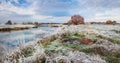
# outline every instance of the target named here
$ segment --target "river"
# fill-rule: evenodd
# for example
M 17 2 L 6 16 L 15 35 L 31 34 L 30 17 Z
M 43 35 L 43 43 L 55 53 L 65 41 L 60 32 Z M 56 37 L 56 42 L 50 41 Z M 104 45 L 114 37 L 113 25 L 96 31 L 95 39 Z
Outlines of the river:
M 3 47 L 3 45 L 5 49 L 5 47 L 10 48 L 14 48 L 21 45 L 25 43 L 32 42 L 36 41 L 36 40 L 41 38 L 42 37 L 46 35 L 50 35 L 49 34 L 54 32 L 56 28 L 57 27 L 37 27 L 39 28 L 34 28 L 26 30 L 17 31 L 7 32 L 0 32 L 0 46 Z

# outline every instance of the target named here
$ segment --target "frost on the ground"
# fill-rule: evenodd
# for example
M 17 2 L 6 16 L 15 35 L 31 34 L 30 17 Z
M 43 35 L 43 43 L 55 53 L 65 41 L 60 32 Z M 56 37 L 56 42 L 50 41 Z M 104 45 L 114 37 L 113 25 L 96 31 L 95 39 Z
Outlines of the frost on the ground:
M 73 51 L 75 52 L 70 51 L 68 55 L 69 56 L 59 56 L 55 58 L 56 62 L 57 62 L 61 63 L 59 62 L 67 63 L 106 63 L 104 59 L 103 61 L 100 57 L 101 56 L 95 55 L 91 55 L 93 56 L 88 55 L 83 52 Z
M 7 55 L 6 58 L 5 63 L 120 63 L 120 43 L 120 32 L 119 34 L 120 29 L 119 25 L 75 25 L 77 26 L 72 25 L 70 26 L 65 26 L 58 28 L 55 33 L 50 34 L 52 35 L 46 36 L 42 38 L 36 42 L 27 44 L 15 51 L 12 52 L 14 53 L 9 53 L 8 57 Z M 86 37 L 92 40 L 93 42 L 93 44 L 82 44 L 78 41 L 84 37 Z
M 72 52 L 74 51 L 65 52 L 69 55 L 62 55 L 60 54 L 53 58 L 52 58 L 48 56 L 46 55 L 48 54 L 44 54 L 46 53 L 42 50 L 39 54 L 39 52 L 34 52 L 36 53 L 32 56 L 24 58 L 19 58 L 19 60 L 18 61 L 14 60 L 13 62 L 11 62 L 10 61 L 5 63 L 13 63 L 15 62 L 16 63 L 18 62 L 19 63 L 106 63 L 106 61 L 102 59 L 101 59 L 99 55 L 88 55 L 83 52 L 76 51 Z
M 114 44 L 108 41 L 104 41 L 104 42 L 100 44 L 98 43 L 91 45 L 94 47 L 103 47 L 105 50 L 113 52 L 114 51 L 120 51 L 120 45 L 116 44 Z

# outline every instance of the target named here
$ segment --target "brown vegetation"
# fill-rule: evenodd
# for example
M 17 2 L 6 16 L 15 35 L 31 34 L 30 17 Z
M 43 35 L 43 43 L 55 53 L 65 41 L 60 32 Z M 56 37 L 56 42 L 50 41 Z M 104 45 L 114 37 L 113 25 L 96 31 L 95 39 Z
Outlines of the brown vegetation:
M 84 24 L 84 18 L 82 16 L 78 15 L 74 15 L 70 18 L 72 19 L 68 22 L 71 24 L 75 25 Z
M 93 41 L 92 40 L 85 37 L 83 37 L 80 41 L 80 43 L 85 44 L 90 44 L 88 45 L 93 44 Z
M 29 27 L 17 27 L 13 28 L 0 28 L 0 32 L 6 32 L 15 31 L 22 30 L 29 29 Z
M 108 20 L 107 19 L 106 24 L 116 24 L 116 21 Z

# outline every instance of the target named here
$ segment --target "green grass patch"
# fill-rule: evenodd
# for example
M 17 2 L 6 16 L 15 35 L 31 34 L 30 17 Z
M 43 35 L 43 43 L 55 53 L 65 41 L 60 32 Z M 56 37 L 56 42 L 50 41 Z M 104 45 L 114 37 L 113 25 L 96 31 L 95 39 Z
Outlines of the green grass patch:
M 85 36 L 83 35 L 85 34 L 79 33 L 77 33 L 72 36 L 71 37 L 75 38 L 79 38 L 79 39 Z

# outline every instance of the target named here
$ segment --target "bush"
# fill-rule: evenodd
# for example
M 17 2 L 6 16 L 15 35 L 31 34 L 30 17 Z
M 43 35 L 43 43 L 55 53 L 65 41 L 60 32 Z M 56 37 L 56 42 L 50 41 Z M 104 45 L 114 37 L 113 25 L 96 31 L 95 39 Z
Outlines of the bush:
M 10 20 L 9 20 L 5 23 L 8 25 L 12 25 L 12 21 Z
M 117 22 L 116 21 L 108 20 L 107 19 L 106 24 L 111 24 L 115 25 Z
M 82 16 L 78 15 L 74 15 L 70 17 L 72 18 L 71 19 L 68 23 L 75 25 L 84 24 L 84 18 Z

